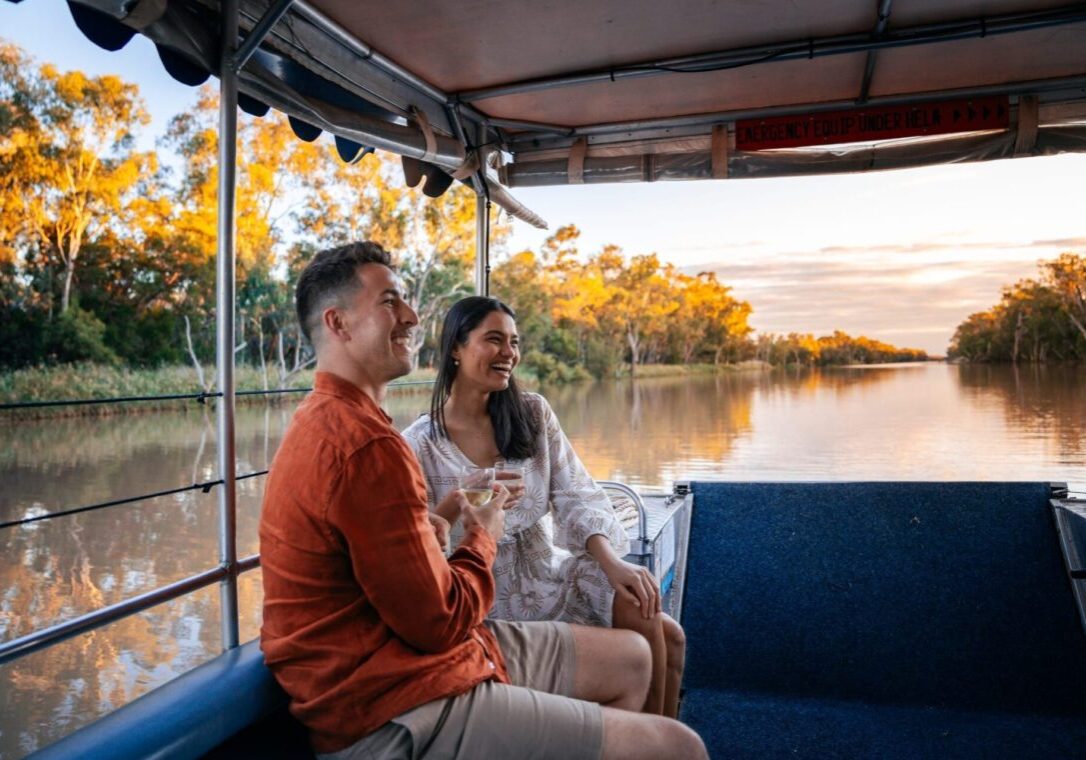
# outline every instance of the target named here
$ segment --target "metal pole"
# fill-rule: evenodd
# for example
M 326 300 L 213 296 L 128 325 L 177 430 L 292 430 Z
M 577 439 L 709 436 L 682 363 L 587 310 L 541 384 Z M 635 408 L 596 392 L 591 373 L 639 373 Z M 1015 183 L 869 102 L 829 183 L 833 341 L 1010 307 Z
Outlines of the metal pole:
M 238 37 L 238 0 L 224 0 L 221 6 L 223 43 L 220 59 L 220 87 L 218 221 L 216 314 L 217 330 L 217 374 L 220 397 L 217 408 L 218 468 L 223 485 L 219 490 L 219 531 L 220 561 L 226 574 L 220 585 L 222 644 L 224 649 L 234 648 L 239 644 L 238 623 L 236 542 L 236 485 L 234 369 L 235 251 L 235 204 L 238 78 L 231 64 Z
M 875 67 L 878 54 L 878 50 L 869 50 L 867 56 L 861 88 L 857 103 L 865 104 L 868 100 Z M 877 23 L 872 35 L 872 39 L 879 39 L 885 32 L 891 13 L 892 0 L 880 0 L 879 6 L 877 10 Z
M 221 567 L 209 570 L 110 606 L 91 612 L 69 621 L 0 644 L 0 665 L 46 648 L 160 604 L 180 597 L 207 586 L 221 579 L 225 571 Z
M 477 178 L 479 188 L 477 192 L 476 223 L 476 291 L 478 295 L 489 296 L 489 276 L 490 272 L 489 257 L 489 227 L 491 204 L 488 184 L 486 178 L 486 165 L 481 165 Z M 476 134 L 476 144 L 481 145 L 486 144 L 487 138 L 485 126 L 480 125 Z M 485 162 L 485 153 L 481 157 Z
M 286 14 L 294 0 L 278 0 L 267 10 L 265 14 L 251 30 L 249 35 L 239 49 L 236 55 L 231 58 L 231 68 L 235 71 L 240 71 L 265 38 L 282 17 Z
M 485 193 L 479 192 L 477 196 L 476 213 L 476 260 L 475 272 L 476 294 L 485 296 L 489 294 L 488 271 L 488 255 L 487 251 L 488 241 L 489 202 Z

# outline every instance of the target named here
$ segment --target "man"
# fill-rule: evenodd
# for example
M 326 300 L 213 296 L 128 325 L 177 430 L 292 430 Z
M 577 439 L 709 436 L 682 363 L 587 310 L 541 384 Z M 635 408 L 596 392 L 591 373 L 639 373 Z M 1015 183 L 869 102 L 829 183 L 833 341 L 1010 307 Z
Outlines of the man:
M 439 545 L 438 528 L 429 522 L 423 476 L 413 453 L 380 407 L 388 382 L 410 371 L 410 336 L 418 317 L 404 299 L 387 252 L 369 241 L 319 252 L 302 273 L 296 291 L 299 320 L 318 357 L 314 390 L 300 406 L 271 466 L 260 525 L 265 602 L 261 640 L 266 662 L 291 698 L 291 712 L 308 727 L 315 751 L 334 758 L 504 757 L 618 758 L 705 757 L 701 740 L 681 723 L 638 713 L 648 691 L 650 656 L 645 640 L 635 633 L 547 623 L 483 623 L 495 592 L 490 569 L 504 525 L 504 488 L 485 507 L 471 508 L 461 492 L 454 490 L 466 526 L 463 541 L 447 560 Z

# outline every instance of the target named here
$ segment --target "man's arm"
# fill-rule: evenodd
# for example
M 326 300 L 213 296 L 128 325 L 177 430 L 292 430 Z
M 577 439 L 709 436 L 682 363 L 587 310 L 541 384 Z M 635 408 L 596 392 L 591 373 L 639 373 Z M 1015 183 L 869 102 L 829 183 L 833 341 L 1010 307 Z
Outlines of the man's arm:
M 384 622 L 405 642 L 425 652 L 442 652 L 462 642 L 485 617 L 494 601 L 494 581 L 490 570 L 496 551 L 495 540 L 482 526 L 469 527 L 460 546 L 447 561 L 427 518 L 428 512 L 422 475 L 408 445 L 392 437 L 376 440 L 346 461 L 342 481 L 334 489 L 327 519 L 346 541 L 355 578 Z

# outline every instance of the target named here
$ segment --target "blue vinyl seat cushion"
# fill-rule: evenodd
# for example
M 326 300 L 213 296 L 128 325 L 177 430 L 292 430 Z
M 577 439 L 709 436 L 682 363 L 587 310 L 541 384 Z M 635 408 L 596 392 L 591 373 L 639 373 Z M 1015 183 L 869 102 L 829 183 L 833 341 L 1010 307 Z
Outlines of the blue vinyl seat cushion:
M 71 758 L 109 758 L 113 760 L 135 760 L 142 758 L 192 760 L 196 758 L 255 757 L 290 760 L 312 758 L 303 729 L 287 712 L 287 698 L 265 665 L 258 641 L 254 640 L 215 658 L 49 746 L 33 756 L 37 760 L 67 760 Z
M 712 757 L 1086 757 L 1086 641 L 1062 560 L 1049 502 L 1049 485 L 1041 483 L 699 483 L 695 482 L 682 621 L 688 639 L 683 718 L 705 738 Z
M 1066 760 L 1086 757 L 1086 717 L 961 711 L 919 706 L 903 706 L 827 700 L 803 699 L 787 696 L 742 693 L 713 689 L 694 689 L 684 693 L 682 720 L 696 727 L 714 757 L 757 760 L 816 758 L 821 760 L 875 758 L 882 760 L 945 760 L 949 758 L 1012 758 L 1036 760 Z

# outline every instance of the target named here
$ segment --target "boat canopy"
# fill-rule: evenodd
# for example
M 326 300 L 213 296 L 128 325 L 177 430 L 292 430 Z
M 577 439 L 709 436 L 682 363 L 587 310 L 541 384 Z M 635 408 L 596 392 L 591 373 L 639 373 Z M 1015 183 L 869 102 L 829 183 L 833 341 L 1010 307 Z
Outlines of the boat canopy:
M 227 63 L 238 75 L 241 108 L 258 116 L 272 107 L 287 114 L 298 137 L 312 141 L 324 130 L 335 134 L 341 157 L 353 161 L 375 147 L 403 155 L 406 178 L 436 197 L 455 180 L 468 181 L 511 213 L 538 226 L 544 222 L 510 196 L 505 187 L 691 179 L 722 179 L 842 172 L 1086 150 L 1086 5 L 1039 0 L 823 0 L 815 4 L 772 0 L 723 3 L 712 0 L 557 0 L 545 3 L 516 0 L 477 0 L 471 3 L 427 0 L 236 0 L 241 39 Z M 207 0 L 68 0 L 76 21 L 90 39 L 113 50 L 139 32 L 156 42 L 165 67 L 180 80 L 196 85 L 223 67 L 221 4 Z

